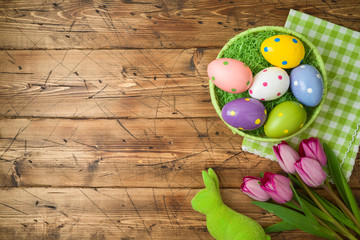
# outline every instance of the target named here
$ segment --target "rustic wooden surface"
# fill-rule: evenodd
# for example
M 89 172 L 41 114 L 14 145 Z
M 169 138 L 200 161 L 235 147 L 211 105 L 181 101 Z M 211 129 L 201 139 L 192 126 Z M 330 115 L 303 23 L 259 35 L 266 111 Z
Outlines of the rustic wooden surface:
M 231 133 L 218 118 L 211 104 L 207 84 L 206 67 L 229 38 L 246 29 L 264 25 L 284 25 L 289 9 L 295 9 L 355 30 L 360 31 L 360 2 L 353 0 L 292 1 L 248 0 L 237 1 L 213 0 L 128 0 L 116 1 L 21 0 L 9 1 L 1 0 L 0 5 L 0 103 L 0 239 L 211 239 L 206 229 L 205 217 L 191 209 L 190 200 L 203 185 L 200 171 L 212 166 L 219 175 L 224 200 L 230 207 L 255 219 L 265 227 L 277 222 L 278 218 L 250 204 L 250 199 L 239 191 L 242 177 L 268 171 L 281 172 L 276 163 L 241 150 L 242 138 Z M 273 239 L 319 239 L 298 231 L 271 234 Z M 360 169 L 358 156 L 350 182 L 357 199 L 360 199 Z

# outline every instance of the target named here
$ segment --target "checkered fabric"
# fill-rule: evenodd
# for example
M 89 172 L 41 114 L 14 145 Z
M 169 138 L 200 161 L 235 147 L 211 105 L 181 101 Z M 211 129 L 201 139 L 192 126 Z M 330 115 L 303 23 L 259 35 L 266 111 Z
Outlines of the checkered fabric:
M 298 147 L 301 140 L 314 136 L 319 138 L 320 142 L 326 142 L 336 155 L 341 162 L 344 173 L 347 179 L 349 179 L 353 168 L 360 141 L 360 39 L 360 33 L 320 19 L 294 10 L 290 10 L 285 26 L 307 37 L 317 48 L 322 56 L 328 76 L 328 92 L 326 100 L 320 113 L 314 123 L 301 134 L 286 141 L 294 147 Z M 270 159 L 275 160 L 275 156 L 271 147 L 276 143 L 257 142 L 253 140 L 244 138 L 242 145 L 242 149 Z

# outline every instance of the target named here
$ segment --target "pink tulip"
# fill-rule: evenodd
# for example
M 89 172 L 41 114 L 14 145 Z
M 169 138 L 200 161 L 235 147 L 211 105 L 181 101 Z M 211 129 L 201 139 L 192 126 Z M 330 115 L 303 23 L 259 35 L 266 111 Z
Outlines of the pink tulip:
M 321 144 L 318 138 L 310 137 L 312 138 L 302 140 L 299 147 L 299 155 L 302 157 L 308 157 L 317 160 L 322 165 L 320 166 L 325 166 L 327 162 L 327 159 L 325 153 Z
M 307 157 L 302 157 L 300 160 L 295 163 L 295 167 L 296 171 L 304 182 L 309 186 L 312 187 L 316 187 L 322 184 L 326 178 L 326 174 L 317 160 Z
M 258 201 L 267 201 L 271 198 L 270 197 L 260 186 L 259 181 L 260 183 L 260 178 L 249 176 L 243 178 L 243 182 L 240 187 L 243 193 L 252 198 Z
M 291 147 L 284 141 L 283 140 L 280 144 L 273 146 L 273 149 L 277 159 L 280 166 L 285 172 L 290 173 L 295 173 L 295 168 L 294 166 L 295 162 L 299 160 L 300 158 L 299 154 Z
M 279 203 L 285 203 L 292 199 L 293 193 L 290 184 L 290 180 L 287 178 L 281 175 L 274 174 L 274 173 L 267 172 L 263 175 L 265 176 L 260 180 L 261 184 L 261 188 L 275 201 Z

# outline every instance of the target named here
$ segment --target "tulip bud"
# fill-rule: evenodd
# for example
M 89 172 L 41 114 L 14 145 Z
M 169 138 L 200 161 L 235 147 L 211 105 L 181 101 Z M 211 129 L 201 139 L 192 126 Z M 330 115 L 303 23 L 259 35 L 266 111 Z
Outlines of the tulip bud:
M 260 186 L 259 181 L 260 183 L 260 178 L 249 176 L 243 178 L 243 182 L 240 187 L 243 193 L 252 198 L 258 201 L 267 201 L 271 198 L 270 197 Z
M 260 180 L 261 184 L 261 188 L 275 201 L 279 203 L 285 203 L 292 199 L 293 193 L 290 184 L 290 180 L 287 178 L 281 175 L 274 174 L 274 173 L 267 172 L 263 175 L 265 176 Z
M 322 165 L 320 166 L 325 166 L 327 162 L 327 160 L 326 155 L 320 142 L 318 138 L 310 137 L 312 138 L 302 140 L 299 146 L 299 155 L 302 157 L 308 157 L 316 160 Z
M 295 163 L 295 167 L 296 171 L 301 178 L 308 186 L 312 187 L 316 187 L 322 184 L 326 178 L 326 174 L 317 160 L 307 157 L 302 157 L 300 160 Z
M 294 166 L 295 162 L 299 160 L 300 158 L 298 153 L 284 141 L 283 140 L 280 144 L 273 146 L 273 149 L 277 159 L 280 166 L 285 172 L 290 173 L 295 173 L 295 168 Z

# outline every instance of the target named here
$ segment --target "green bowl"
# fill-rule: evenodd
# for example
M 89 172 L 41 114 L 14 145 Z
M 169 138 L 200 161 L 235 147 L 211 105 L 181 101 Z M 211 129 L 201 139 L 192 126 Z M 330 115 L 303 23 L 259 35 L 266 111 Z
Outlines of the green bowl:
M 263 57 L 260 51 L 260 44 L 267 38 L 276 35 L 285 34 L 294 36 L 301 40 L 305 48 L 305 56 L 303 62 L 305 64 L 309 64 L 317 68 L 323 77 L 324 89 L 322 100 L 317 106 L 313 107 L 304 106 L 307 113 L 307 119 L 303 127 L 293 134 L 282 138 L 269 138 L 264 133 L 263 127 L 255 130 L 247 131 L 242 131 L 229 125 L 222 119 L 221 110 L 226 103 L 238 98 L 247 97 L 251 97 L 247 91 L 243 93 L 237 94 L 228 93 L 218 88 L 209 79 L 209 86 L 212 103 L 218 115 L 231 130 L 234 134 L 238 134 L 244 137 L 258 141 L 271 142 L 277 142 L 291 138 L 307 129 L 311 125 L 318 115 L 324 103 L 327 92 L 327 82 L 328 84 L 324 63 L 320 54 L 314 45 L 302 35 L 288 28 L 272 26 L 264 26 L 255 28 L 249 29 L 237 35 L 228 41 L 218 54 L 216 58 L 231 58 L 239 60 L 243 62 L 249 66 L 254 76 L 263 69 L 272 66 Z M 297 101 L 289 88 L 288 92 L 281 97 L 273 101 L 263 102 L 266 109 L 269 113 L 276 105 L 288 100 Z M 284 69 L 290 74 L 291 69 Z

